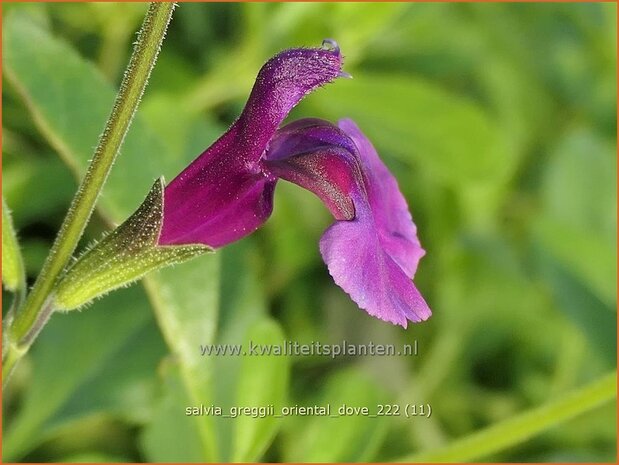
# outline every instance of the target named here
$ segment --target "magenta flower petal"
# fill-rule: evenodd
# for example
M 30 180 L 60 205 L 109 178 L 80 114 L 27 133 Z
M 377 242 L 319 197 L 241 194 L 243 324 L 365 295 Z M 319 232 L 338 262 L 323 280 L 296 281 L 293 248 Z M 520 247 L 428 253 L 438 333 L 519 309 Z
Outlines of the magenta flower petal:
M 425 253 L 418 240 L 410 212 L 394 178 L 380 159 L 372 145 L 351 120 L 342 121 L 339 127 L 325 121 L 313 119 L 297 121 L 279 130 L 267 152 L 265 164 L 276 176 L 295 183 L 317 194 L 331 211 L 338 221 L 327 230 L 320 241 L 321 254 L 335 282 L 346 291 L 357 304 L 373 316 L 406 327 L 408 320 L 416 322 L 425 320 L 431 315 L 431 311 L 411 280 L 420 259 Z
M 355 219 L 351 221 L 338 221 L 327 230 L 320 241 L 321 254 L 335 282 L 346 291 L 359 306 L 373 316 L 406 327 L 408 320 L 415 322 L 423 321 L 431 317 L 431 311 L 412 280 L 420 259 L 425 253 L 421 246 L 406 202 L 393 176 L 382 162 L 373 146 L 352 120 L 341 120 L 339 126 L 355 143 L 364 176 L 364 189 L 359 189 L 353 196 L 356 213 Z
M 163 219 L 158 245 L 181 245 L 199 243 L 217 248 L 238 240 L 259 228 L 272 213 L 274 188 L 280 178 L 297 184 L 316 194 L 331 211 L 337 222 L 324 233 L 320 243 L 320 251 L 335 282 L 345 290 L 358 305 L 373 316 L 406 327 L 408 321 L 418 322 L 427 319 L 432 313 L 412 281 L 420 259 L 424 255 L 406 202 L 395 179 L 380 159 L 372 145 L 352 121 L 343 119 L 338 126 L 319 119 L 304 119 L 277 129 L 291 109 L 308 93 L 341 75 L 342 58 L 335 42 L 325 41 L 331 48 L 286 50 L 268 61 L 260 71 L 248 101 L 240 117 L 225 134 L 195 160 L 166 187 L 164 192 Z
M 253 173 L 239 160 L 230 156 L 235 145 L 235 128 L 233 127 L 166 187 L 164 193 L 164 219 L 159 241 L 161 245 L 201 243 L 214 248 L 223 246 L 250 234 L 263 224 L 272 212 L 272 197 L 276 180 L 267 178 L 261 171 Z
M 365 189 L 360 189 L 354 196 L 356 215 L 354 221 L 340 221 L 331 226 L 322 237 L 320 243 L 321 254 L 335 282 L 346 291 L 359 306 L 375 317 L 407 327 L 407 320 L 415 322 L 424 321 L 432 315 L 430 309 L 412 281 L 419 260 L 426 253 L 421 247 L 407 204 L 393 176 L 382 162 L 373 146 L 352 120 L 341 120 L 339 126 L 355 143 L 364 175 Z
M 323 258 L 335 283 L 348 293 L 358 306 L 377 318 L 406 327 L 408 321 L 419 322 L 428 319 L 431 314 L 430 309 L 410 278 L 403 269 L 387 251 L 381 238 L 374 214 L 365 198 L 355 197 L 356 217 L 353 221 L 338 221 L 327 229 L 320 241 L 320 250 Z
M 417 230 L 405 199 L 400 191 L 396 180 L 381 160 L 372 144 L 350 118 L 339 121 L 339 126 L 354 142 L 358 149 L 364 173 L 367 177 L 366 186 L 371 208 L 379 231 L 382 246 L 393 259 L 406 273 L 410 278 L 414 277 L 419 261 L 425 254 L 417 236 Z
M 342 59 L 339 48 L 308 48 L 287 50 L 270 59 L 260 70 L 248 101 L 240 117 L 225 134 L 194 161 L 164 189 L 164 217 L 159 243 L 163 245 L 197 243 L 219 247 L 237 240 L 253 232 L 265 222 L 272 212 L 272 195 L 276 179 L 264 171 L 262 163 L 263 154 L 278 127 L 293 107 L 306 95 L 318 87 L 330 82 L 338 76 L 341 70 Z

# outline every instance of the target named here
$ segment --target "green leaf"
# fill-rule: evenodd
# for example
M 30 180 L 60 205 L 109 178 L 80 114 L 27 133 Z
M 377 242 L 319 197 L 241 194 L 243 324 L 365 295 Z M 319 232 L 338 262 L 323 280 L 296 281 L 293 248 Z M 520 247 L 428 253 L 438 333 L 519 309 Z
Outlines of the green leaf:
M 32 376 L 23 395 L 21 409 L 6 427 L 3 439 L 3 461 L 16 461 L 44 440 L 60 422 L 61 411 L 71 402 L 75 402 L 77 393 L 85 385 L 94 381 L 110 363 L 115 365 L 118 358 L 129 356 L 124 347 L 139 336 L 141 329 L 151 320 L 152 316 L 141 289 L 135 288 L 113 294 L 104 302 L 98 303 L 86 312 L 77 312 L 52 318 L 31 351 L 32 367 Z M 124 380 L 118 377 L 117 382 L 122 384 Z
M 386 417 L 372 417 L 359 415 L 339 416 L 338 411 L 341 406 L 358 407 L 366 407 L 376 414 L 376 405 L 380 403 L 385 404 L 387 397 L 384 391 L 358 369 L 347 369 L 339 372 L 329 380 L 322 395 L 315 401 L 315 405 L 324 406 L 330 404 L 332 416 L 316 416 L 305 419 L 292 417 L 287 419 L 290 423 L 285 429 L 286 434 L 285 462 L 364 462 L 371 461 L 385 437 L 387 425 Z
M 55 224 L 60 216 L 64 214 L 77 186 L 67 167 L 55 155 L 51 154 L 41 159 L 21 156 L 11 157 L 3 156 L 2 166 L 3 176 L 3 192 L 8 203 L 13 209 L 13 218 L 18 229 L 23 225 L 30 223 L 45 221 Z
M 62 457 L 57 461 L 60 463 L 128 463 L 132 460 L 129 457 L 107 454 L 95 451 L 90 452 L 85 452 Z
M 217 326 L 219 307 L 219 258 L 216 254 L 207 259 L 188 262 L 171 269 L 164 270 L 146 279 L 145 283 L 165 339 L 178 365 L 172 369 L 175 374 L 167 377 L 163 392 L 163 398 L 156 407 L 156 414 L 144 433 L 141 444 L 150 461 L 216 461 L 217 454 L 215 435 L 211 417 L 184 417 L 184 410 L 187 406 L 208 404 L 212 398 L 211 384 L 215 380 L 210 361 L 201 356 L 200 345 L 213 343 Z M 169 451 L 177 449 L 177 444 L 184 443 L 188 434 L 196 439 L 195 443 L 182 454 L 171 457 Z M 176 423 L 184 423 L 180 429 L 176 427 Z
M 558 308 L 566 316 L 574 323 L 576 328 L 586 336 L 591 347 L 604 357 L 606 366 L 614 366 L 617 362 L 617 315 L 614 305 L 609 305 L 600 300 L 588 287 L 549 253 L 550 251 L 540 247 L 537 251 L 537 257 L 541 270 L 541 275 L 545 282 L 549 284 Z
M 251 240 L 238 242 L 222 251 L 221 288 L 221 295 L 227 297 L 221 300 L 219 329 L 216 342 L 220 344 L 243 345 L 253 327 L 260 325 L 267 315 L 266 298 L 256 263 L 258 257 L 254 247 L 250 247 Z M 237 405 L 238 386 L 242 375 L 243 357 L 235 356 L 209 357 L 213 364 L 213 371 L 216 375 L 213 385 L 213 402 L 225 409 Z M 234 455 L 233 444 L 235 433 L 235 420 L 217 417 L 215 422 L 219 448 L 219 461 L 231 461 Z
M 236 405 L 251 408 L 273 406 L 275 412 L 279 411 L 284 404 L 286 397 L 289 372 L 289 357 L 273 354 L 261 356 L 245 356 L 242 360 L 239 379 L 237 385 L 238 392 Z M 233 462 L 253 462 L 259 460 L 270 443 L 281 425 L 281 419 L 270 416 L 259 418 L 242 415 L 235 420 L 235 429 L 233 439 Z M 245 347 L 254 344 L 264 347 L 284 346 L 284 335 L 278 324 L 272 320 L 262 320 L 249 331 L 245 343 Z
M 281 3 L 269 5 L 270 9 L 264 19 L 266 23 L 264 29 L 269 31 L 266 40 L 275 53 L 283 44 L 317 46 L 323 37 L 332 37 L 336 39 L 346 58 L 346 67 L 355 66 L 366 54 L 366 49 L 374 43 L 401 15 L 409 7 L 404 3 L 373 3 L 312 2 L 297 4 Z
M 264 225 L 265 237 L 269 254 L 278 265 L 271 270 L 268 276 L 270 286 L 277 291 L 284 289 L 295 279 L 315 263 L 319 256 L 318 247 L 299 247 L 299 244 L 317 244 L 323 232 L 333 220 L 329 213 L 320 200 L 295 185 L 281 182 L 277 187 L 277 194 L 274 199 L 273 213 L 268 222 Z
M 247 402 L 250 407 L 259 402 L 266 405 L 282 401 L 285 391 L 288 367 L 287 361 L 281 357 L 268 357 L 249 360 L 239 356 L 201 356 L 201 346 L 215 343 L 224 344 L 244 344 L 245 351 L 248 338 L 269 341 L 282 340 L 281 330 L 265 316 L 264 296 L 249 260 L 248 251 L 242 244 L 238 244 L 211 258 L 223 257 L 223 276 L 234 275 L 237 279 L 223 279 L 221 294 L 229 297 L 218 304 L 218 262 L 209 260 L 212 266 L 214 279 L 209 281 L 209 275 L 200 275 L 189 269 L 202 260 L 193 261 L 175 268 L 173 272 L 179 279 L 172 287 L 167 276 L 173 271 L 165 270 L 146 281 L 168 344 L 172 347 L 177 365 L 176 377 L 182 380 L 184 388 L 181 392 L 172 392 L 172 386 L 179 387 L 177 381 L 167 382 L 162 400 L 152 423 L 146 428 L 142 441 L 144 452 L 150 461 L 170 461 L 167 450 L 176 450 L 176 444 L 184 442 L 187 435 L 198 439 L 199 447 L 193 446 L 173 460 L 198 462 L 211 461 L 230 461 L 236 456 L 247 459 L 261 455 L 273 438 L 281 423 L 270 419 L 262 423 L 263 429 L 257 430 L 248 419 L 205 416 L 185 416 L 185 408 L 216 405 L 225 411 L 231 407 Z M 205 302 L 200 296 L 207 288 L 213 297 Z M 246 370 L 262 372 L 248 380 Z M 258 391 L 246 391 L 250 383 L 257 383 L 250 388 Z M 185 422 L 181 428 L 174 426 L 179 422 Z M 221 329 L 215 339 L 217 326 Z M 218 310 L 222 318 L 218 323 Z M 239 268 L 244 271 L 239 277 Z
M 332 16 L 333 31 L 332 36 L 336 38 L 346 57 L 346 65 L 354 65 L 365 55 L 367 47 L 394 24 L 410 6 L 405 3 L 376 3 L 372 2 L 362 3 L 333 2 L 335 3 L 321 5 L 326 9 L 325 13 Z M 319 16 L 318 23 L 324 23 L 324 19 Z M 350 27 L 353 23 L 356 27 Z
M 176 159 L 188 162 L 193 159 L 212 143 L 226 130 L 225 126 L 211 119 L 196 118 L 196 115 L 187 111 L 178 105 L 177 97 L 163 92 L 146 94 L 140 110 L 149 127 L 156 131 L 158 138 L 165 147 L 171 159 Z M 175 174 L 171 170 L 169 174 Z M 158 70 L 156 66 L 154 73 Z
M 538 218 L 535 228 L 535 234 L 540 241 L 553 256 L 564 266 L 579 278 L 595 294 L 611 308 L 616 300 L 616 289 L 615 285 L 617 273 L 616 264 L 614 257 L 614 243 L 597 231 L 589 231 L 560 222 L 545 216 Z
M 575 129 L 566 133 L 554 151 L 553 157 L 546 168 L 542 193 L 543 213 L 535 224 L 535 235 L 555 258 L 586 285 L 607 305 L 613 307 L 616 300 L 616 284 L 617 280 L 616 245 L 617 204 L 616 199 L 616 149 L 612 143 L 603 139 L 586 129 Z
M 6 288 L 12 291 L 17 291 L 25 288 L 25 274 L 23 262 L 12 220 L 10 212 L 3 196 L 2 199 L 2 281 Z
M 163 357 L 168 351 L 153 318 L 148 318 L 144 325 L 135 332 L 134 337 L 129 338 L 117 353 L 123 355 L 106 361 L 101 367 L 96 376 L 81 385 L 68 400 L 48 422 L 48 429 L 60 428 L 68 422 L 91 415 L 96 412 L 111 415 L 132 425 L 142 425 L 151 420 L 157 384 L 157 370 Z M 142 303 L 145 313 L 148 305 Z
M 515 416 L 497 424 L 481 430 L 438 449 L 400 458 L 397 462 L 413 463 L 452 462 L 467 462 L 474 461 L 511 446 L 518 444 L 551 427 L 608 402 L 616 398 L 617 380 L 617 371 L 601 377 L 587 385 L 558 399 Z
M 157 406 L 152 420 L 145 429 L 141 439 L 142 446 L 150 460 L 154 462 L 176 462 L 195 463 L 204 462 L 212 452 L 204 449 L 203 438 L 191 417 L 185 416 L 185 408 L 194 404 L 187 394 L 186 386 L 183 382 L 179 366 L 168 363 L 164 368 L 166 372 L 163 376 L 163 396 Z
M 89 161 L 114 100 L 115 92 L 93 65 L 85 61 L 64 42 L 53 37 L 25 15 L 11 14 L 4 22 L 3 39 L 4 69 L 9 82 L 16 90 L 31 113 L 36 126 L 78 177 L 82 175 Z M 108 217 L 117 221 L 127 217 L 137 206 L 155 179 L 164 174 L 173 174 L 183 165 L 183 161 L 175 158 L 157 138 L 155 133 L 146 126 L 141 116 L 137 115 L 122 148 L 122 153 L 113 169 L 100 202 L 102 209 Z

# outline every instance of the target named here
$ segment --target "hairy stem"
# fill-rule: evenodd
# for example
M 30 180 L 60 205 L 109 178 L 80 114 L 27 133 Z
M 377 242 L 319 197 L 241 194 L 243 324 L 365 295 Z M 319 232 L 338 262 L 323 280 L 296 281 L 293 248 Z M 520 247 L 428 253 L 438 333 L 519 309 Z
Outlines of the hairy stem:
M 151 71 L 154 65 L 175 5 L 171 3 L 152 2 L 149 6 L 112 110 L 86 173 L 80 185 L 42 269 L 30 293 L 15 315 L 12 323 L 8 330 L 8 343 L 17 349 L 11 353 L 15 358 L 13 365 L 26 351 L 46 321 L 53 308 L 52 292 L 56 281 L 67 265 L 92 214 L 93 210 L 130 125 L 147 83 Z M 3 372 L 3 384 L 6 379 Z

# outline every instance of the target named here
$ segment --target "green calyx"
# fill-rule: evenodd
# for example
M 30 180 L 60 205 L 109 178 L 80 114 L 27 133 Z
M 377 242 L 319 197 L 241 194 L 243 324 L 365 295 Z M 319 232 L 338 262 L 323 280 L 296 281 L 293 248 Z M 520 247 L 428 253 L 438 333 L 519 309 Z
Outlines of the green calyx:
M 158 244 L 163 218 L 163 181 L 160 177 L 154 184 L 145 200 L 135 213 L 122 224 L 85 252 L 67 271 L 57 284 L 55 291 L 55 306 L 57 310 L 66 311 L 74 309 L 114 289 L 128 285 L 152 271 L 171 265 L 180 263 L 207 252 L 212 252 L 211 248 L 202 244 L 176 246 L 170 245 L 162 246 Z

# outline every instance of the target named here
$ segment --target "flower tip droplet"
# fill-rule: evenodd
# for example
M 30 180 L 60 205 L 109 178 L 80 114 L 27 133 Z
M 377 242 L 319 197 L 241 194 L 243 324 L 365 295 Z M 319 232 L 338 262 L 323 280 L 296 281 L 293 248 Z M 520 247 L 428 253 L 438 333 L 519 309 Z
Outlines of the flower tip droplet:
M 338 44 L 334 39 L 330 39 L 328 38 L 323 40 L 322 44 L 322 48 L 326 50 L 332 51 L 338 54 L 340 53 L 340 49 Z
M 353 79 L 353 76 L 347 72 L 341 71 L 338 73 L 338 77 L 349 79 Z

